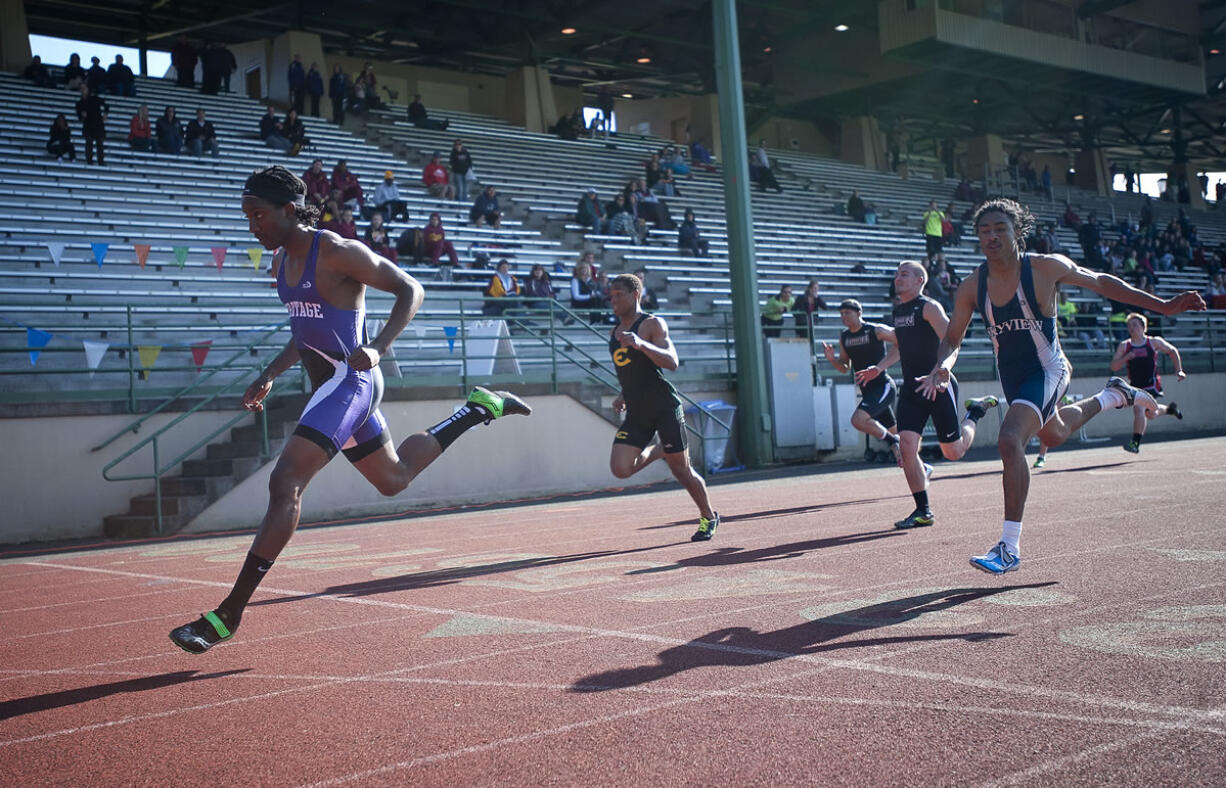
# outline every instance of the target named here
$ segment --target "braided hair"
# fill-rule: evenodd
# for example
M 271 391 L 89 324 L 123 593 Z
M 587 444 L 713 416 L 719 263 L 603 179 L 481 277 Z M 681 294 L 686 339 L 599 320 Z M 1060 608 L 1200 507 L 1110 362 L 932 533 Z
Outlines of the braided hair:
M 318 208 L 305 202 L 307 190 L 304 182 L 285 167 L 278 165 L 274 165 L 255 172 L 248 178 L 244 186 L 243 195 L 256 197 L 279 207 L 289 202 L 295 206 L 295 217 L 299 223 L 312 228 L 321 216 Z

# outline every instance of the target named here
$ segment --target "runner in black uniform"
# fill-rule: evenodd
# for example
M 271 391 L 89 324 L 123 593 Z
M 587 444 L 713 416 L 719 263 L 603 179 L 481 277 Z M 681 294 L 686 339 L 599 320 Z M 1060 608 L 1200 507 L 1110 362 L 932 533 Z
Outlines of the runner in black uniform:
M 1157 370 L 1157 352 L 1166 353 L 1172 360 L 1178 381 L 1186 379 L 1179 352 L 1173 345 L 1160 337 L 1151 337 L 1146 334 L 1148 320 L 1143 314 L 1133 313 L 1127 316 L 1126 323 L 1130 338 L 1120 343 L 1110 365 L 1113 371 L 1118 371 L 1127 366 L 1130 386 L 1149 392 L 1156 399 L 1162 396 L 1161 378 Z M 1132 439 L 1122 447 L 1128 452 L 1138 453 L 1148 420 L 1166 414 L 1182 419 L 1183 415 L 1175 402 L 1163 405 L 1158 405 L 1153 416 L 1148 416 L 1143 403 L 1133 403 L 1134 418 Z
M 948 319 L 940 303 L 921 295 L 927 280 L 927 272 L 919 262 L 902 261 L 895 276 L 895 289 L 900 302 L 893 309 L 896 344 L 879 367 L 886 367 L 901 358 L 903 378 L 897 410 L 901 463 L 916 505 L 915 510 L 906 518 L 894 524 L 901 529 L 933 525 L 935 519 L 929 507 L 927 491 L 928 479 L 919 456 L 923 429 L 931 417 L 944 458 L 951 460 L 960 459 L 973 442 L 977 422 L 988 409 L 997 405 L 997 399 L 991 396 L 967 401 L 967 417 L 959 423 L 957 399 L 958 383 L 951 375 L 948 387 L 930 395 L 920 391 L 918 383 L 925 379 L 935 364 L 938 346 L 946 331 Z
M 632 274 L 621 274 L 613 279 L 609 288 L 609 305 L 619 321 L 611 333 L 608 345 L 622 391 L 613 403 L 614 409 L 627 415 L 615 436 L 610 459 L 611 472 L 619 478 L 628 478 L 660 457 L 664 458 L 676 479 L 686 488 L 700 511 L 699 527 L 691 538 L 694 542 L 709 540 L 720 523 L 719 516 L 710 508 L 705 481 L 690 466 L 681 401 L 672 385 L 663 377 L 662 368 L 675 372 L 680 361 L 664 320 L 641 311 L 642 281 Z M 658 433 L 660 443 L 651 442 Z
M 852 415 L 851 423 L 854 428 L 887 443 L 896 450 L 899 442 L 895 427 L 894 405 L 896 394 L 894 382 L 880 365 L 886 355 L 886 343 L 894 344 L 896 340 L 893 329 L 885 325 L 862 322 L 862 305 L 854 299 L 846 299 L 838 306 L 845 330 L 840 333 L 838 357 L 830 343 L 823 343 L 823 350 L 828 361 L 838 371 L 844 373 L 851 371 L 860 387 L 861 401 Z

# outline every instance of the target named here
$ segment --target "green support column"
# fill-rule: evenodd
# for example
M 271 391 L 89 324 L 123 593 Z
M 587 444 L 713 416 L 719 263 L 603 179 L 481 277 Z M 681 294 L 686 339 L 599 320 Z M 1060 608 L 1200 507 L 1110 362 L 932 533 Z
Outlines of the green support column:
M 747 155 L 748 147 L 746 134 L 735 0 L 713 0 L 715 66 L 718 91 L 722 157 L 736 353 L 738 405 L 738 445 L 741 460 L 751 468 L 772 462 L 773 453 L 757 289 L 757 272 L 752 230 L 753 225 Z

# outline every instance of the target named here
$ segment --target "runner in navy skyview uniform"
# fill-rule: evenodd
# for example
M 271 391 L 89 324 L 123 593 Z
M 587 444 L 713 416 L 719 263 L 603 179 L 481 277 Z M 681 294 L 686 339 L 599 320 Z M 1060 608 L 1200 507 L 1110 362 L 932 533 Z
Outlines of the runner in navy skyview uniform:
M 1016 569 L 1020 563 L 1019 545 L 1022 519 L 1029 486 L 1029 471 L 1025 459 L 1025 446 L 1034 434 L 1047 446 L 1056 446 L 1102 410 L 1139 404 L 1150 413 L 1158 406 L 1150 395 L 1115 377 L 1094 397 L 1060 407 L 1058 403 L 1068 382 L 1068 368 L 1055 334 L 1056 294 L 1061 283 L 1079 286 L 1110 298 L 1169 315 L 1206 308 L 1200 295 L 1192 290 L 1165 301 L 1131 286 L 1116 277 L 1081 268 L 1062 255 L 1025 255 L 1022 242 L 1033 226 L 1034 218 L 1024 206 L 1004 198 L 986 201 L 975 210 L 974 227 L 987 262 L 963 281 L 955 297 L 954 312 L 937 354 L 936 363 L 922 384 L 923 391 L 937 393 L 946 390 L 952 379 L 950 372 L 970 321 L 977 309 L 985 317 L 987 334 L 992 338 L 1001 384 L 1010 407 L 1001 428 L 998 444 L 1003 464 L 1004 516 L 1001 539 L 988 553 L 970 558 L 973 566 L 998 575 Z
M 1134 313 L 1127 316 L 1126 324 L 1130 337 L 1118 346 L 1110 365 L 1113 372 L 1127 367 L 1130 385 L 1147 392 L 1156 399 L 1162 396 L 1162 385 L 1157 364 L 1157 354 L 1162 351 L 1172 360 L 1178 381 L 1183 381 L 1187 377 L 1182 367 L 1181 357 L 1176 347 L 1161 337 L 1151 337 L 1147 335 L 1148 320 L 1144 315 Z M 1183 415 L 1174 401 L 1166 404 L 1160 404 L 1153 410 L 1154 415 L 1150 416 L 1143 407 L 1135 405 L 1132 438 L 1122 448 L 1132 453 L 1139 453 L 1141 442 L 1149 419 L 1168 414 L 1182 420 Z

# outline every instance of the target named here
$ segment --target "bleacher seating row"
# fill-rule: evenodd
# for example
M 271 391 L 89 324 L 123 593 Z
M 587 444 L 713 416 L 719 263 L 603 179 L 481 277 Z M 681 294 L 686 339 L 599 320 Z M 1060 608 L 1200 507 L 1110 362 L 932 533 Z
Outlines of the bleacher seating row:
M 433 112 L 451 123 L 445 132 L 409 125 L 402 105 L 371 113 L 345 130 L 316 118 L 304 118 L 312 147 L 296 159 L 266 148 L 255 134 L 264 105 L 235 95 L 205 96 L 158 80 L 138 79 L 138 99 L 106 97 L 111 107 L 106 167 L 88 166 L 80 149 L 76 162 L 57 162 L 44 152 L 47 129 L 57 112 L 72 115 L 77 95 L 61 89 L 38 88 L 10 75 L 0 75 L 0 165 L 5 172 L 0 217 L 0 391 L 45 390 L 48 375 L 28 379 L 17 372 L 29 368 L 27 328 L 37 328 L 65 341 L 50 343 L 38 362 L 40 368 L 81 369 L 80 343 L 85 340 L 113 342 L 96 376 L 74 375 L 55 384 L 67 388 L 114 388 L 113 375 L 127 374 L 131 354 L 117 352 L 130 345 L 157 345 L 179 355 L 181 372 L 150 375 L 166 384 L 191 378 L 190 345 L 211 338 L 217 348 L 238 346 L 257 329 L 279 323 L 285 315 L 265 271 L 266 255 L 254 266 L 246 251 L 255 246 L 236 200 L 247 173 L 275 161 L 301 173 L 318 156 L 328 170 L 343 157 L 369 194 L 388 168 L 395 172 L 415 226 L 437 210 L 466 267 L 479 249 L 509 260 L 521 281 L 536 262 L 553 272 L 564 305 L 571 267 L 585 248 L 609 271 L 647 269 L 649 285 L 659 293 L 685 361 L 681 375 L 728 377 L 732 350 L 726 328 L 732 299 L 721 174 L 701 171 L 677 181 L 683 196 L 662 198 L 676 219 L 690 207 L 710 244 L 710 257 L 693 258 L 678 252 L 675 231 L 654 227 L 642 244 L 586 232 L 572 221 L 578 197 L 592 186 L 604 202 L 642 172 L 644 160 L 667 141 L 623 134 L 613 142 L 559 139 L 471 113 Z M 829 304 L 857 296 L 877 318 L 888 310 L 888 287 L 898 260 L 923 256 L 919 217 L 931 198 L 944 208 L 955 188 L 953 180 L 897 176 L 793 151 L 773 151 L 783 194 L 753 192 L 754 230 L 760 301 L 788 283 L 799 289 L 816 277 Z M 491 272 L 459 268 L 446 280 L 437 267 L 400 262 L 428 286 L 428 299 L 418 321 L 432 328 L 423 335 L 405 332 L 396 363 L 410 375 L 453 374 L 458 364 L 442 327 L 481 318 L 481 289 Z M 498 187 L 506 215 L 500 229 L 467 226 L 468 203 L 433 198 L 420 187 L 420 168 L 435 150 L 446 154 L 457 137 L 466 140 L 482 184 Z M 144 102 L 153 116 L 172 104 L 186 120 L 201 106 L 218 129 L 222 154 L 216 158 L 134 152 L 126 145 L 127 119 Z M 603 360 L 604 328 L 554 324 L 564 343 Z M 516 347 L 522 367 L 549 367 L 550 343 L 526 329 Z M 862 225 L 838 213 L 853 188 L 878 207 L 879 224 Z M 964 274 L 980 262 L 971 237 L 946 252 L 951 265 Z M 1195 215 L 1202 239 L 1215 244 L 1226 238 L 1226 223 L 1216 214 Z M 1195 352 L 1207 324 L 1187 318 L 1168 330 Z M 1203 272 L 1163 275 L 1160 294 L 1205 285 Z M 1084 214 L 1092 207 L 1107 216 L 1111 203 L 1072 189 L 1068 195 Z M 815 339 L 833 341 L 840 326 L 834 309 L 824 312 Z M 1064 206 L 1035 199 L 1030 205 L 1042 221 L 1055 221 Z M 968 358 L 991 359 L 985 337 L 968 339 Z M 391 297 L 373 292 L 368 307 L 373 318 L 387 312 Z M 1075 233 L 1060 227 L 1057 238 L 1068 250 L 1078 250 Z M 152 247 L 145 267 L 136 267 L 134 243 Z M 110 243 L 106 262 L 98 266 L 91 243 Z M 64 244 L 59 264 L 52 263 L 48 243 Z M 226 263 L 218 270 L 212 248 L 226 248 Z M 587 372 L 574 365 L 562 373 L 582 377 Z M 271 349 L 285 343 L 284 333 L 265 344 Z M 181 266 L 173 250 L 189 248 Z M 1160 221 L 1175 211 L 1161 204 Z M 393 237 L 406 225 L 392 223 Z

